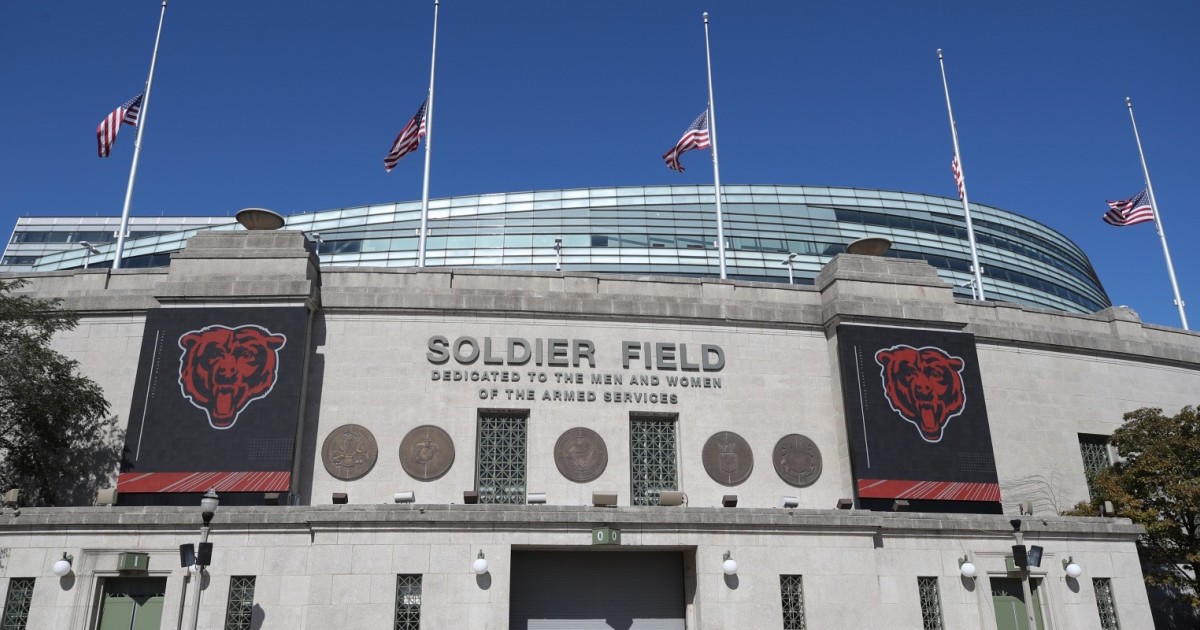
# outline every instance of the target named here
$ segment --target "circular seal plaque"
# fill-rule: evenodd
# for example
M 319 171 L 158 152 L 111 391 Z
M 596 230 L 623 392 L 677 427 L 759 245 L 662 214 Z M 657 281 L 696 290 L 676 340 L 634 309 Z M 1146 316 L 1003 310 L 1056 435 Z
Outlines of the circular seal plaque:
M 378 449 L 376 441 L 372 433 L 364 427 L 354 424 L 346 424 L 335 429 L 328 435 L 323 444 L 321 453 L 324 466 L 328 473 L 335 478 L 342 480 L 354 480 L 362 477 L 369 473 L 377 461 Z
M 712 435 L 705 444 L 702 451 L 702 460 L 706 472 L 713 480 L 723 485 L 732 486 L 740 484 L 747 479 L 753 468 L 753 456 L 749 444 L 737 433 L 725 431 Z
M 554 457 L 557 468 L 564 477 L 576 482 L 589 482 L 599 477 L 606 469 L 608 458 L 605 442 L 599 434 L 589 428 L 577 427 L 564 432 L 557 441 L 554 450 Z
M 811 485 L 820 477 L 822 470 L 822 456 L 816 444 L 806 436 L 799 434 L 790 434 L 780 439 L 775 446 L 773 453 L 773 462 L 777 473 L 784 481 L 793 486 L 804 487 Z
M 445 473 L 452 465 L 455 454 L 453 443 L 449 435 L 441 428 L 431 425 L 423 425 L 412 430 L 403 438 L 399 451 L 400 462 L 405 472 L 415 479 L 425 481 L 436 479 Z

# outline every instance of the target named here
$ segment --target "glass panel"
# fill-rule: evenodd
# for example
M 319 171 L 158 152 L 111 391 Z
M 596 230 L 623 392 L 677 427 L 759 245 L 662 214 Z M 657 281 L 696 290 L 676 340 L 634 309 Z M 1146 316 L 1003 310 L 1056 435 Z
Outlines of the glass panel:
M 1110 462 L 1106 436 L 1079 435 L 1079 444 L 1090 498 L 1094 499 L 1096 495 L 1094 487 L 1095 477 L 1110 466 Z
M 395 630 L 419 630 L 420 626 L 421 592 L 421 575 L 411 575 L 399 574 L 397 578 L 395 609 Z
M 481 411 L 479 417 L 476 490 L 481 504 L 490 503 L 525 504 L 527 416 L 523 414 L 488 412 Z
M 781 591 L 781 602 L 784 630 L 806 630 L 806 621 L 804 609 L 804 603 L 802 579 L 802 575 L 780 575 Z
M 658 505 L 661 490 L 677 490 L 676 424 L 675 418 L 635 417 L 631 418 L 631 448 L 630 452 L 631 466 L 631 504 L 636 505 Z
M 10 580 L 2 619 L 0 619 L 0 628 L 7 630 L 25 630 L 27 622 L 33 593 L 35 578 L 14 578 Z

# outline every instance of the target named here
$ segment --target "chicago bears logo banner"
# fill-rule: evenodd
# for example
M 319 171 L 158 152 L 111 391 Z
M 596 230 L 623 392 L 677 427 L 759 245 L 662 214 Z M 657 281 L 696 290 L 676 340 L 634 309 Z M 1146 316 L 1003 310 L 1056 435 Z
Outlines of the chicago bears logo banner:
M 989 425 L 973 334 L 859 326 L 838 326 L 838 347 L 852 468 L 859 499 L 898 499 L 947 502 L 1000 502 L 1000 496 Z
M 201 308 L 155 309 L 148 312 L 118 486 L 119 493 L 194 493 L 214 487 L 220 492 L 285 492 L 289 490 L 299 412 L 307 318 L 305 307 L 271 308 Z

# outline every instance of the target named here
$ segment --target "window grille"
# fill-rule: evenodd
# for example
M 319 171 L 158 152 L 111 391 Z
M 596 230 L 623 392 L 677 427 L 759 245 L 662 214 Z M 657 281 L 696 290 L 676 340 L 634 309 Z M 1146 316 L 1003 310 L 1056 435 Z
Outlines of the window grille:
M 1093 583 L 1102 630 L 1119 630 L 1120 626 L 1117 617 L 1112 591 L 1111 578 L 1094 578 Z
M 255 576 L 231 576 L 230 582 L 225 625 L 225 630 L 250 630 L 252 626 L 254 602 Z
M 476 489 L 479 495 L 479 503 L 524 504 L 526 499 L 526 466 L 527 414 L 480 412 L 479 419 Z
M 1080 434 L 1079 443 L 1090 498 L 1095 499 L 1096 495 L 1094 485 L 1095 477 L 1108 468 L 1111 463 L 1108 448 L 1107 436 L 1087 435 Z
M 631 472 L 631 497 L 633 505 L 658 505 L 661 490 L 677 490 L 676 423 L 674 418 L 646 417 L 631 417 L 631 446 L 630 450 Z
M 783 623 L 783 630 L 806 630 L 802 579 L 802 575 L 780 575 L 781 589 L 781 599 Z
M 918 577 L 917 579 L 924 630 L 943 630 L 943 625 L 938 582 L 938 577 Z
M 25 630 L 27 622 L 33 593 L 35 578 L 14 578 L 10 580 L 2 619 L 0 619 L 0 630 Z
M 399 574 L 397 580 L 395 614 L 395 630 L 419 630 L 420 626 L 421 594 L 421 575 Z

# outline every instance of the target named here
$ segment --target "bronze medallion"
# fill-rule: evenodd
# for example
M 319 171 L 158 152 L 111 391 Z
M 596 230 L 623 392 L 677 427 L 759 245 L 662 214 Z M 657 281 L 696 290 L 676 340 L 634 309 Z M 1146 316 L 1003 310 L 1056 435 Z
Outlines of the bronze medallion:
M 725 431 L 714 434 L 708 439 L 702 450 L 702 459 L 705 470 L 713 480 L 723 485 L 732 486 L 740 484 L 748 478 L 753 468 L 753 456 L 749 444 L 737 433 Z
M 455 452 L 451 437 L 441 428 L 431 425 L 424 425 L 414 429 L 407 434 L 402 441 L 399 452 L 400 461 L 405 472 L 415 479 L 425 481 L 436 479 L 448 471 L 454 460 Z
M 790 485 L 798 487 L 805 487 L 811 485 L 820 477 L 822 470 L 822 456 L 816 444 L 806 436 L 799 434 L 790 434 L 780 439 L 775 446 L 773 454 L 773 461 L 777 474 Z
M 589 428 L 577 427 L 564 432 L 557 441 L 554 450 L 554 457 L 557 468 L 564 477 L 576 482 L 589 482 L 599 477 L 606 469 L 608 458 L 605 442 L 599 434 Z
M 328 473 L 335 478 L 348 481 L 358 479 L 369 473 L 377 461 L 378 449 L 376 441 L 372 433 L 364 427 L 354 424 L 347 424 L 334 429 L 324 441 L 322 449 L 322 461 Z

